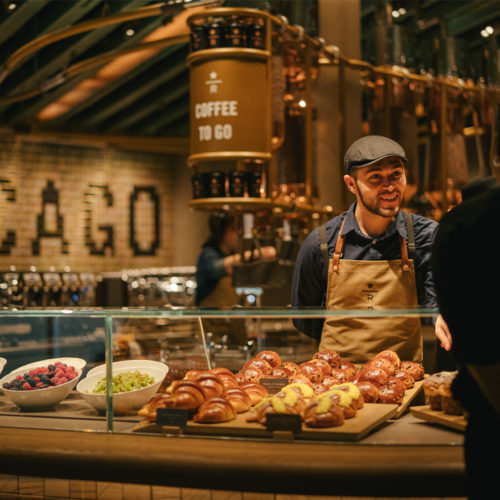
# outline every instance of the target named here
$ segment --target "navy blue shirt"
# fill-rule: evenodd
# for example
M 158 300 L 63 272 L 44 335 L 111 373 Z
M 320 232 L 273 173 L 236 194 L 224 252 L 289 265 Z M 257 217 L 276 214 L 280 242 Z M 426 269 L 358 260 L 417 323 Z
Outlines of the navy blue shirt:
M 355 216 L 356 201 L 347 211 L 333 218 L 326 223 L 326 231 L 329 259 L 333 257 L 338 234 L 343 220 L 346 219 L 341 234 L 346 236 L 342 258 L 350 260 L 363 260 L 372 261 L 401 259 L 399 235 L 408 240 L 404 212 L 400 210 L 386 232 L 376 238 L 369 237 L 361 232 Z M 326 302 L 327 281 L 324 270 L 322 253 L 320 247 L 319 228 L 315 228 L 307 237 L 301 247 L 296 261 L 293 274 L 291 304 L 293 308 L 323 307 Z M 416 285 L 419 305 L 438 307 L 430 265 L 432 246 L 438 226 L 437 222 L 419 215 L 411 214 L 414 229 L 416 253 L 415 262 Z M 294 319 L 293 323 L 298 330 L 320 341 L 324 319 Z
M 197 284 L 195 298 L 195 304 L 199 305 L 201 301 L 209 295 L 215 288 L 218 282 L 223 277 L 228 275 L 224 266 L 224 260 L 227 255 L 220 251 L 220 250 L 210 246 L 206 246 L 202 250 L 197 262 L 196 277 Z

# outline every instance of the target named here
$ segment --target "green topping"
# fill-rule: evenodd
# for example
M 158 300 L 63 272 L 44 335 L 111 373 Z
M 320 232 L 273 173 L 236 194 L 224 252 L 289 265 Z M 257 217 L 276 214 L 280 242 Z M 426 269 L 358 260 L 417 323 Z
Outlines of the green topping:
M 144 388 L 154 383 L 155 381 L 154 377 L 137 370 L 133 372 L 128 371 L 114 376 L 112 378 L 112 383 L 113 393 L 128 392 Z M 102 377 L 91 392 L 95 394 L 101 394 L 106 393 L 106 377 Z

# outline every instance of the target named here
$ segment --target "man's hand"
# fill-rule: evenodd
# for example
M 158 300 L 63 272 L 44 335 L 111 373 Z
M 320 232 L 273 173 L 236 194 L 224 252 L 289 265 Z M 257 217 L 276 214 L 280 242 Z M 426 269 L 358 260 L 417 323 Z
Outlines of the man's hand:
M 441 347 L 447 351 L 451 351 L 452 341 L 452 337 L 449 328 L 441 314 L 439 314 L 436 320 L 435 327 L 435 334 L 439 341 L 440 341 Z

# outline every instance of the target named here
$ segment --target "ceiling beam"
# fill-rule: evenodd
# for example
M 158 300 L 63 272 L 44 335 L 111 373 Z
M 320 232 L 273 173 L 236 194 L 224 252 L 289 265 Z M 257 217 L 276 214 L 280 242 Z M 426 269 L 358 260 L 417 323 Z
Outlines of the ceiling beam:
M 150 117 L 143 121 L 143 125 L 134 127 L 134 132 L 135 134 L 147 136 L 156 134 L 160 129 L 164 128 L 185 116 L 189 116 L 189 99 L 184 99 L 177 102 L 175 106 L 173 106 L 169 109 L 165 109 L 160 113 L 156 113 L 156 117 Z
M 105 102 L 96 102 L 94 106 L 88 108 L 79 120 L 80 125 L 87 130 L 98 127 L 102 122 L 111 118 L 135 103 L 161 85 L 175 78 L 187 70 L 185 59 L 188 51 L 186 45 L 176 46 L 173 52 L 164 51 L 156 56 L 153 61 L 144 68 L 140 66 L 135 69 L 132 75 L 128 74 L 116 83 L 118 92 L 113 92 Z M 150 65 L 149 72 L 145 71 Z
M 52 48 L 56 55 L 48 61 L 36 71 L 32 71 L 24 65 L 17 71 L 6 81 L 2 85 L 7 85 L 10 81 L 11 93 L 19 94 L 37 87 L 66 67 L 80 55 L 95 45 L 116 29 L 115 25 L 109 26 L 90 31 L 78 38 L 74 43 L 68 42 L 64 50 L 59 50 Z M 36 100 L 36 107 L 26 106 L 21 107 L 24 111 L 16 114 L 16 121 L 34 114 L 53 100 L 53 92 L 48 92 L 43 98 Z M 128 10 L 144 3 L 142 0 L 136 0 L 126 5 L 125 9 L 122 3 L 116 4 L 122 6 L 120 10 Z M 134 42 L 133 40 L 123 41 L 130 44 Z M 150 28 L 154 29 L 155 25 Z
M 446 24 L 448 36 L 458 36 L 474 29 L 478 29 L 492 23 L 496 20 L 500 19 L 500 4 L 496 1 L 488 1 L 484 2 L 475 2 L 473 9 L 458 15 L 451 12 L 447 17 Z
M 189 94 L 189 82 L 187 79 L 185 82 L 170 88 L 170 92 L 166 93 L 162 92 L 163 96 L 159 99 L 156 98 L 148 99 L 136 106 L 132 109 L 128 108 L 127 112 L 128 116 L 127 118 L 114 121 L 115 125 L 112 125 L 108 130 L 113 133 L 125 132 L 132 129 L 135 124 L 144 120 L 149 116 L 163 109 L 167 115 L 168 113 L 168 106 L 179 99 Z
M 0 25 L 0 44 L 4 43 L 7 39 L 11 37 L 19 30 L 42 9 L 49 3 L 49 0 L 40 0 L 36 2 L 24 2 L 15 10 L 8 14 L 4 20 Z

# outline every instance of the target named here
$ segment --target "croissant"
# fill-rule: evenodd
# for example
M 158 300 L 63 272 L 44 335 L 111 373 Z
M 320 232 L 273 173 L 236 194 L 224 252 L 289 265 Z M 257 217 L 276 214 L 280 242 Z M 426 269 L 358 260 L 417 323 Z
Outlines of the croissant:
M 339 389 L 329 389 L 329 390 L 317 396 L 317 399 L 321 400 L 323 398 L 333 398 L 334 402 L 340 406 L 343 411 L 345 419 L 351 418 L 355 416 L 357 412 L 355 405 L 353 405 L 353 398 L 349 393 Z
M 330 389 L 341 390 L 347 393 L 352 399 L 351 406 L 357 410 L 363 408 L 364 404 L 364 399 L 359 388 L 353 383 L 348 382 L 346 383 L 332 386 Z
M 273 396 L 283 399 L 286 404 L 290 406 L 293 411 L 298 414 L 302 412 L 306 405 L 306 401 L 302 395 L 293 388 L 284 388 Z
M 223 367 L 217 367 L 210 370 L 210 374 L 211 373 L 218 377 L 222 383 L 225 391 L 232 388 L 238 388 L 239 386 L 237 379 L 235 374 L 228 369 Z
M 209 373 L 209 371 L 207 370 L 191 369 L 193 370 L 188 370 L 184 376 L 183 380 L 195 380 L 200 374 L 205 373 Z
M 206 399 L 222 396 L 224 392 L 224 386 L 220 378 L 212 373 L 208 372 L 202 372 L 192 381 L 194 381 L 201 385 Z
M 156 420 L 156 412 L 158 408 L 165 408 L 165 400 L 171 397 L 167 394 L 163 393 L 159 393 L 154 397 L 146 404 L 138 410 L 138 416 L 145 417 L 148 421 L 155 422 Z
M 239 388 L 228 389 L 224 394 L 224 397 L 232 406 L 236 413 L 241 413 L 249 410 L 252 406 L 252 401 L 248 393 Z
M 235 378 L 235 374 L 230 370 L 228 368 L 222 367 L 215 367 L 210 370 L 210 372 L 217 376 L 221 377 L 222 376 L 229 376 Z
M 252 406 L 256 405 L 265 398 L 268 394 L 267 389 L 263 386 L 259 384 L 253 383 L 247 383 L 240 386 L 241 390 L 247 393 L 250 398 Z
M 271 375 L 272 369 L 273 371 L 273 366 L 265 359 L 252 359 L 248 361 L 247 361 L 243 367 L 243 369 L 250 368 L 255 368 L 260 370 L 265 375 Z
M 323 359 L 329 363 L 332 368 L 337 368 L 339 367 L 341 362 L 341 358 L 339 354 L 335 351 L 331 350 L 323 350 L 317 352 L 313 355 L 313 359 Z
M 397 353 L 391 350 L 384 350 L 377 354 L 374 358 L 375 359 L 379 359 L 381 358 L 386 359 L 392 363 L 394 365 L 395 369 L 399 369 L 401 365 L 401 361 Z
M 237 379 L 235 378 L 237 377 L 230 377 L 226 375 L 223 374 L 219 376 L 224 388 L 224 391 L 235 388 L 239 388 L 239 384 Z
M 268 396 L 248 412 L 247 417 L 248 422 L 256 421 L 263 425 L 266 423 L 266 416 L 268 413 L 291 414 L 298 414 L 291 406 L 287 404 L 283 398 L 272 396 Z
M 183 408 L 192 411 L 196 410 L 206 399 L 205 393 L 203 387 L 197 382 L 189 380 L 180 380 L 178 381 L 174 381 L 170 394 L 166 394 L 166 397 L 162 401 L 165 407 Z
M 267 351 L 262 351 L 255 356 L 255 359 L 262 359 L 268 362 L 272 367 L 276 367 L 282 365 L 282 360 L 278 353 L 277 353 L 273 351 L 265 350 Z
M 226 422 L 236 418 L 236 413 L 233 407 L 229 401 L 220 397 L 216 397 L 207 400 L 200 406 L 197 413 L 193 417 L 194 422 L 206 423 L 213 423 Z
M 410 361 L 403 361 L 401 364 L 401 369 L 407 372 L 412 376 L 415 381 L 418 381 L 424 378 L 424 368 L 421 363 Z
M 299 383 L 308 385 L 312 387 L 313 385 L 309 378 L 303 373 L 301 372 L 296 372 L 298 373 L 294 373 L 290 378 L 289 376 L 289 382 L 292 383 Z
M 330 427 L 342 425 L 345 419 L 344 412 L 340 406 L 331 398 L 326 397 L 326 398 L 317 399 L 310 402 L 303 411 L 302 416 L 305 425 L 311 427 Z
M 314 387 L 308 384 L 298 383 L 291 383 L 286 386 L 282 388 L 282 391 L 287 391 L 292 390 L 298 393 L 302 397 L 306 399 L 310 399 L 314 397 Z

